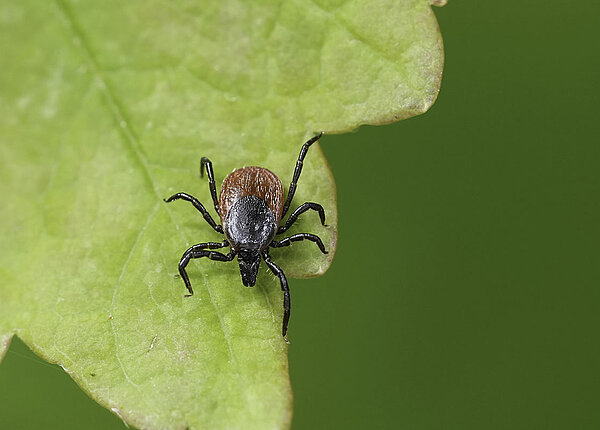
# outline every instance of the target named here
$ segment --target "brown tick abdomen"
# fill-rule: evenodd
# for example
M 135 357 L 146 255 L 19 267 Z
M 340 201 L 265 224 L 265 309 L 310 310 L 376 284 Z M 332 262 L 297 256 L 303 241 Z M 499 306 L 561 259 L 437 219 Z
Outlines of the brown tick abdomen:
M 283 187 L 278 177 L 273 173 L 267 169 L 259 167 L 245 167 L 234 171 L 226 177 L 222 184 L 219 201 L 219 208 L 221 221 L 224 225 L 228 212 L 235 202 L 241 198 L 251 195 L 258 197 L 264 200 L 275 216 L 277 225 L 280 221 L 284 203 L 283 196 Z

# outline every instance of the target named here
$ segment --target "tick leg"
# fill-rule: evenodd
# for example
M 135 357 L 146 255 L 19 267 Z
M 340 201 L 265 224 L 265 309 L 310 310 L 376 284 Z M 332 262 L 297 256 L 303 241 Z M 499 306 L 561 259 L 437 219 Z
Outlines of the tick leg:
M 277 248 L 291 245 L 291 242 L 306 240 L 309 240 L 317 244 L 317 245 L 323 254 L 328 254 L 321 239 L 316 235 L 308 233 L 299 233 L 286 238 L 285 238 L 280 241 L 273 240 L 270 244 L 271 247 Z
M 236 254 L 233 250 L 228 254 L 226 255 L 219 252 L 205 250 L 208 249 L 216 249 L 229 246 L 228 240 L 220 243 L 216 242 L 201 243 L 194 245 L 184 252 L 179 264 L 179 272 L 189 293 L 189 294 L 184 297 L 191 297 L 194 293 L 188 275 L 185 269 L 191 258 L 198 258 L 207 257 L 212 260 L 217 261 L 232 261 Z
M 208 158 L 202 156 L 201 160 L 200 171 L 200 177 L 203 177 L 204 171 L 205 166 L 206 170 L 209 180 L 209 185 L 210 191 L 214 205 L 215 210 L 218 216 L 220 214 L 219 209 L 219 203 L 216 192 L 216 188 L 213 170 L 212 163 Z
M 290 316 L 290 296 L 288 283 L 284 273 L 281 268 L 271 261 L 271 259 L 267 252 L 263 252 L 263 258 L 265 262 L 270 269 L 275 275 L 279 277 L 281 285 L 281 288 L 284 294 L 284 302 L 283 300 L 284 313 L 282 327 L 282 334 L 285 340 L 289 320 Z
M 324 135 L 322 131 L 319 135 L 315 136 L 306 142 L 302 147 L 298 158 L 293 176 L 291 183 L 289 187 L 288 193 L 283 209 L 281 217 L 283 218 L 287 212 L 292 201 L 296 188 L 299 177 L 301 173 L 304 159 L 310 146 Z
M 224 233 L 221 225 L 217 225 L 211 216 L 203 205 L 194 197 L 186 193 L 181 193 L 181 192 L 173 195 L 167 199 L 163 200 L 168 203 L 178 199 L 181 199 L 192 203 L 197 210 L 201 212 L 204 218 L 214 230 L 220 233 Z
M 300 215 L 310 209 L 315 210 L 319 213 L 319 215 L 322 225 L 325 225 L 325 213 L 323 208 L 320 204 L 311 202 L 306 202 L 293 211 L 285 224 L 285 225 L 278 227 L 277 234 L 287 231 Z

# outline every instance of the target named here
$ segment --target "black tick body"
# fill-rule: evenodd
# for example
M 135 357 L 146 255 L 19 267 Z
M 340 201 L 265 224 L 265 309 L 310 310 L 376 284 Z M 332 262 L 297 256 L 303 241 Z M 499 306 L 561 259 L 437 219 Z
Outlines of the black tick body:
M 188 297 L 194 294 L 189 278 L 185 269 L 191 258 L 207 257 L 212 260 L 221 261 L 231 261 L 237 256 L 242 282 L 248 288 L 255 285 L 261 259 L 265 261 L 270 270 L 279 277 L 284 297 L 284 314 L 281 334 L 285 337 L 290 314 L 290 298 L 287 280 L 282 269 L 273 262 L 269 254 L 269 248 L 288 246 L 294 241 L 309 240 L 315 243 L 323 253 L 327 253 L 321 240 L 318 236 L 308 233 L 299 233 L 278 241 L 274 240 L 275 236 L 288 230 L 302 212 L 313 209 L 318 212 L 323 226 L 325 222 L 325 215 L 323 207 L 316 203 L 306 202 L 293 211 L 285 224 L 279 225 L 292 201 L 308 148 L 321 137 L 322 133 L 305 142 L 300 152 L 285 202 L 283 187 L 278 177 L 269 170 L 259 167 L 247 167 L 236 170 L 227 176 L 223 182 L 219 199 L 217 197 L 212 164 L 207 158 L 202 158 L 200 172 L 202 177 L 205 167 L 209 180 L 209 186 L 215 210 L 220 217 L 221 225 L 217 225 L 203 205 L 194 197 L 186 193 L 176 193 L 164 201 L 169 202 L 180 199 L 191 202 L 202 214 L 205 219 L 216 231 L 225 235 L 226 240 L 220 243 L 210 242 L 193 245 L 183 255 L 179 264 L 179 271 L 189 292 Z M 228 247 L 232 248 L 228 255 L 209 250 Z

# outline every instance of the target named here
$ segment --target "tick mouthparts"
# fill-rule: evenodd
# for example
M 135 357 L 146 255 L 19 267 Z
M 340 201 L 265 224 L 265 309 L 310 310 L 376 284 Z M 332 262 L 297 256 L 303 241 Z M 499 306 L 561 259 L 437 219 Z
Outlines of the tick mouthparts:
M 239 260 L 240 273 L 241 275 L 243 285 L 247 287 L 253 287 L 256 283 L 257 276 L 260 263 L 260 259 L 256 259 L 258 260 L 247 262 L 248 261 Z

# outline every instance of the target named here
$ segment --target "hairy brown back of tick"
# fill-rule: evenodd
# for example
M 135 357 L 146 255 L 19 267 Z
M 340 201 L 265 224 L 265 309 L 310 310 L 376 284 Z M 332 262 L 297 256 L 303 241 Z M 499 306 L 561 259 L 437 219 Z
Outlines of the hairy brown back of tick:
M 221 223 L 224 223 L 228 212 L 235 202 L 241 198 L 251 195 L 256 196 L 265 201 L 275 216 L 277 224 L 279 224 L 283 208 L 283 187 L 278 177 L 273 173 L 265 168 L 257 167 L 246 167 L 234 171 L 225 178 L 221 187 L 219 202 L 219 207 Z

